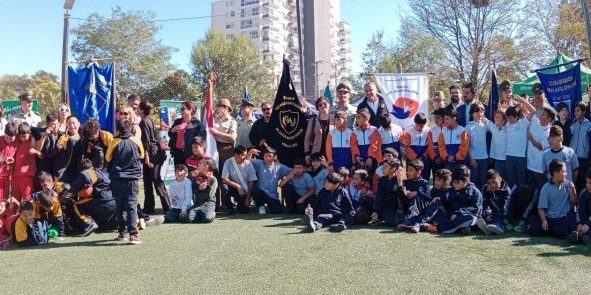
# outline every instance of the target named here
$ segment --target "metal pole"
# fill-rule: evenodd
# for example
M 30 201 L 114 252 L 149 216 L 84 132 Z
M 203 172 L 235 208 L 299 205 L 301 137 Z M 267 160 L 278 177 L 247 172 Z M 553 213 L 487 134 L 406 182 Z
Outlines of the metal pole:
M 318 69 L 318 65 L 319 61 L 316 61 L 315 64 L 315 94 L 316 92 L 318 98 L 319 94 L 319 92 L 318 85 L 319 81 Z
M 589 13 L 589 9 L 588 5 L 587 0 L 580 0 L 582 6 L 583 12 L 585 19 L 587 35 L 590 54 L 591 56 L 591 22 Z
M 65 11 L 64 18 L 63 38 L 62 57 L 62 62 L 61 85 L 61 99 L 63 103 L 69 104 L 69 97 L 67 89 L 68 85 L 67 76 L 68 53 L 69 35 L 69 19 L 70 15 L 68 10 Z

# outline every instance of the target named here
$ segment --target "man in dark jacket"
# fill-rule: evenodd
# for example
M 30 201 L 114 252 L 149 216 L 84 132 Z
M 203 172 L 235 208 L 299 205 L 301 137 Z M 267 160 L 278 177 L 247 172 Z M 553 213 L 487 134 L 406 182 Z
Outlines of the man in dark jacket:
M 357 108 L 358 111 L 364 108 L 370 109 L 370 124 L 378 129 L 380 126 L 378 118 L 383 114 L 388 113 L 388 109 L 384 99 L 378 92 L 376 86 L 373 82 L 369 82 L 364 85 L 365 96 L 362 101 Z
M 269 141 L 270 129 L 270 120 L 272 112 L 272 104 L 268 102 L 263 102 L 261 105 L 261 109 L 263 116 L 254 122 L 251 128 L 249 135 L 250 142 L 259 150 L 263 150 L 264 148 L 268 147 Z

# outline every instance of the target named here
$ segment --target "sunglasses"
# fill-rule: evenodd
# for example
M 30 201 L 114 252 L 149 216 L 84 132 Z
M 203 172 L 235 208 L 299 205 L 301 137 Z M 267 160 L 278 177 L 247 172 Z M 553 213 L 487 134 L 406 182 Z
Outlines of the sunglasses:
M 70 112 L 70 110 L 66 108 L 60 108 L 59 111 L 63 113 Z
M 270 108 L 263 108 L 260 110 L 264 111 L 268 111 L 272 109 Z
M 128 115 L 131 113 L 127 112 L 121 112 L 121 115 Z

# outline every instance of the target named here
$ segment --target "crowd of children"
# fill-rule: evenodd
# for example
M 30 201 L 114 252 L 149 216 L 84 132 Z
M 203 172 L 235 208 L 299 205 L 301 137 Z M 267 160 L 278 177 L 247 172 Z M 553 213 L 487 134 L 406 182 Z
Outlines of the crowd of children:
M 566 133 L 556 121 L 559 117 L 552 107 L 534 107 L 527 99 L 505 95 L 498 110 L 485 116 L 486 108 L 473 98 L 432 111 L 430 124 L 427 114 L 419 113 L 414 117 L 414 124 L 404 129 L 391 122 L 389 113 L 376 114 L 374 109 L 361 108 L 356 112 L 354 129 L 347 127 L 348 114 L 342 111 L 333 112 L 326 136 L 316 136 L 326 141 L 320 150 L 293 160 L 293 167 L 288 167 L 278 162 L 276 150 L 268 146 L 253 150 L 239 145 L 221 167 L 207 156 L 205 140 L 200 135 L 191 139 L 191 154 L 175 164 L 175 179 L 162 196 L 166 202 L 163 222 L 209 223 L 213 221 L 220 206 L 246 214 L 254 204 L 260 215 L 285 213 L 301 215 L 307 232 L 314 232 L 323 228 L 338 232 L 357 225 L 380 224 L 403 231 L 448 234 L 481 231 L 485 234 L 501 234 L 510 231 L 563 238 L 573 243 L 591 243 L 588 233 L 591 222 L 591 170 L 587 171 L 591 125 L 586 118 L 587 107 L 581 103 L 574 108 L 574 120 Z M 146 221 L 155 219 L 143 213 L 138 202 L 139 190 L 143 169 L 154 166 L 141 140 L 133 107 L 120 108 L 114 136 L 100 128 L 99 123 L 93 119 L 81 126 L 76 116 L 67 116 L 65 129 L 61 131 L 57 115 L 47 115 L 45 128 L 33 128 L 26 122 L 8 121 L 0 140 L 0 246 L 5 247 L 12 243 L 21 246 L 46 244 L 51 237 L 60 240 L 71 234 L 85 236 L 97 231 L 117 231 L 117 240 L 139 245 L 138 229 L 144 228 Z M 468 84 L 461 87 L 465 97 L 475 94 L 473 87 Z M 457 95 L 459 86 L 451 86 L 450 92 Z

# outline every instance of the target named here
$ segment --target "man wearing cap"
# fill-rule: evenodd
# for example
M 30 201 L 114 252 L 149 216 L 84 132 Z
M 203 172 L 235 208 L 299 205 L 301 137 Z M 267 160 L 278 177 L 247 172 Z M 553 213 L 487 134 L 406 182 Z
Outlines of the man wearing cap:
M 21 106 L 19 111 L 14 114 L 9 118 L 9 122 L 13 122 L 18 125 L 23 122 L 27 122 L 31 127 L 37 128 L 41 128 L 41 119 L 38 113 L 32 111 L 33 103 L 33 93 L 30 91 L 28 91 L 19 96 Z
M 504 112 L 505 111 L 510 107 L 514 105 L 512 89 L 512 86 L 510 82 L 506 80 L 505 80 L 501 82 L 500 86 L 501 98 L 496 109 Z
M 369 110 L 370 115 L 369 122 L 373 127 L 380 128 L 379 118 L 383 113 L 388 113 L 388 109 L 384 99 L 378 92 L 375 83 L 369 82 L 364 85 L 365 96 L 362 101 L 358 106 L 357 111 L 364 109 Z
M 351 90 L 349 86 L 345 83 L 341 83 L 336 87 L 337 97 L 337 105 L 332 106 L 330 110 L 331 116 L 334 117 L 337 112 L 344 112 L 346 116 L 346 124 L 347 128 L 352 128 L 355 120 L 356 108 L 349 103 Z
M 249 135 L 252 127 L 256 119 L 253 112 L 254 105 L 249 101 L 243 99 L 240 107 L 241 117 L 237 121 L 237 135 L 236 146 L 241 145 L 249 149 L 253 147 L 255 144 L 250 142 Z
M 222 167 L 226 160 L 233 156 L 234 148 L 237 136 L 237 121 L 233 118 L 231 114 L 233 110 L 230 101 L 227 99 L 220 99 L 217 104 L 214 120 L 214 127 L 209 129 L 216 140 L 217 147 L 219 155 L 219 163 L 218 167 Z
M 444 95 L 442 91 L 435 91 L 432 101 L 433 110 L 439 109 L 440 108 L 444 108 Z
M 534 108 L 535 107 L 536 111 L 535 113 L 537 117 L 539 117 L 543 111 L 543 109 L 545 97 L 544 91 L 542 86 L 541 83 L 535 83 L 532 88 L 532 92 L 534 93 L 533 104 Z

